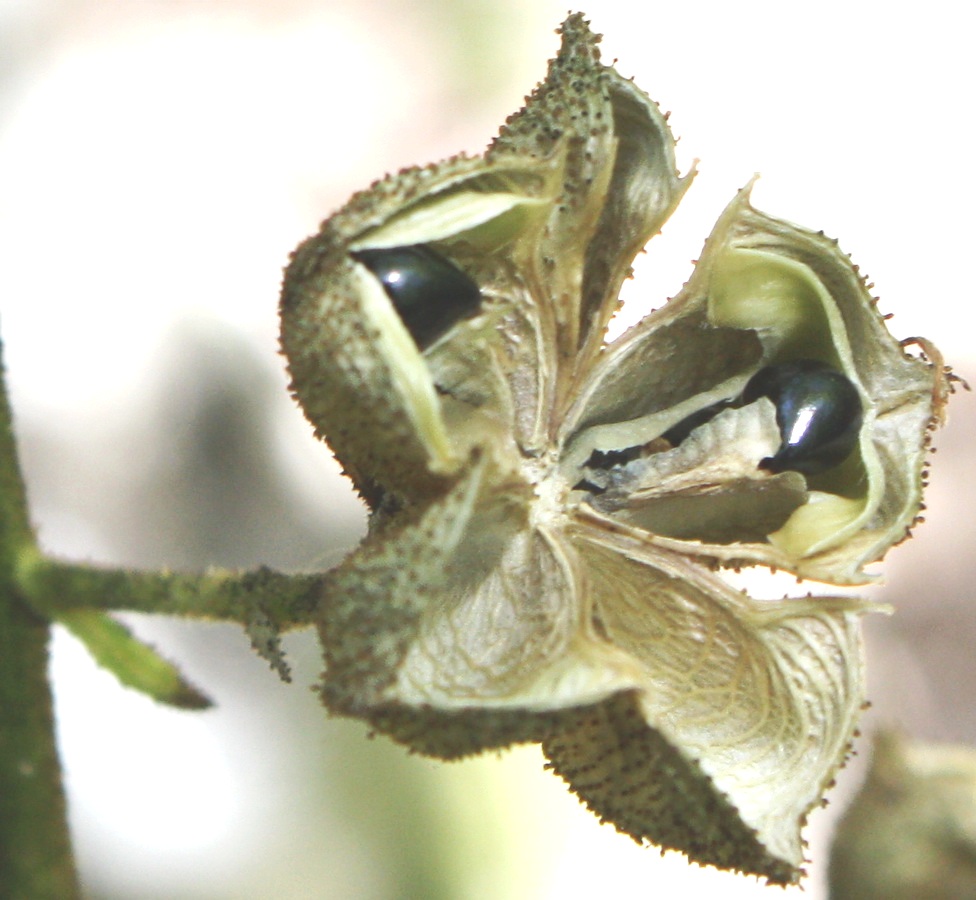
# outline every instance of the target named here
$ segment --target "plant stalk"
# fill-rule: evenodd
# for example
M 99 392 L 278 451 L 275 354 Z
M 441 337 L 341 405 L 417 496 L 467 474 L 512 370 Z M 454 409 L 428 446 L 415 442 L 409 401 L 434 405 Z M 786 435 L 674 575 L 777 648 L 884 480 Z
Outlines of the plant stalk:
M 80 895 L 69 836 L 48 673 L 48 647 L 51 625 L 24 602 L 17 583 L 17 564 L 21 554 L 35 545 L 28 514 L 25 490 L 18 460 L 7 391 L 0 356 L 0 896 L 15 898 L 70 900 Z

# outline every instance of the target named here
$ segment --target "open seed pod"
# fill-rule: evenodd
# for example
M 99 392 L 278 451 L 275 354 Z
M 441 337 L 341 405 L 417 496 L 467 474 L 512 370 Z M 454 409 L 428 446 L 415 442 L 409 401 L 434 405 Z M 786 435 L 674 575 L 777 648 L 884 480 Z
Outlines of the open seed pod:
M 941 369 L 908 355 L 888 332 L 858 272 L 832 240 L 765 215 L 750 207 L 747 187 L 732 201 L 709 238 L 690 281 L 676 298 L 608 347 L 563 422 L 563 467 L 568 480 L 579 479 L 590 491 L 584 502 L 609 518 L 626 521 L 654 534 L 658 544 L 727 564 L 761 563 L 822 581 L 844 584 L 868 581 L 862 568 L 904 537 L 919 509 L 927 434 L 941 408 L 944 379 Z M 826 424 L 846 445 L 838 455 L 829 435 L 803 433 L 803 418 L 814 424 L 843 404 L 835 389 L 806 397 L 792 423 L 799 436 L 791 448 L 809 449 L 805 461 L 776 472 L 756 463 L 773 458 L 787 439 L 770 398 L 748 398 L 747 386 L 759 373 L 809 360 L 838 375 L 837 383 L 856 398 L 839 421 Z M 801 371 L 792 380 L 800 385 L 812 375 Z
M 945 381 L 941 367 L 907 355 L 886 330 L 856 270 L 831 240 L 754 211 L 743 190 L 720 219 L 688 284 L 676 298 L 609 345 L 605 333 L 635 254 L 659 231 L 691 181 L 676 174 L 673 139 L 661 112 L 638 88 L 598 61 L 597 40 L 580 15 L 563 23 L 561 50 L 541 84 L 481 158 L 460 158 L 390 177 L 358 195 L 297 250 L 287 271 L 282 298 L 282 340 L 298 400 L 373 508 L 368 537 L 329 577 L 318 618 L 326 659 L 323 699 L 335 713 L 357 716 L 420 752 L 450 758 L 521 741 L 541 741 L 552 766 L 596 813 L 636 839 L 682 850 L 693 860 L 792 883 L 804 863 L 800 829 L 845 757 L 864 695 L 858 617 L 869 607 L 852 597 L 759 601 L 729 587 L 716 568 L 760 564 L 843 585 L 864 580 L 863 567 L 904 536 L 918 509 L 927 430 L 941 411 Z

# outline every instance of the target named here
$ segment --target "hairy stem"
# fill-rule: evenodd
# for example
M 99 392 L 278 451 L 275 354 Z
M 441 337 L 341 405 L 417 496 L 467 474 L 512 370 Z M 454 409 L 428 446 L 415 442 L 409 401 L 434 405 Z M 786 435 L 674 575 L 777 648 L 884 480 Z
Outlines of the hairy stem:
M 49 622 L 37 615 L 24 601 L 17 580 L 17 563 L 23 553 L 32 551 L 34 539 L 29 522 L 25 492 L 17 455 L 7 394 L 0 361 L 0 883 L 4 896 L 69 900 L 79 894 L 66 818 L 66 809 L 56 742 L 48 670 Z
M 38 610 L 54 618 L 62 611 L 80 608 L 167 614 L 187 617 L 238 622 L 247 625 L 258 610 L 281 630 L 310 624 L 323 591 L 323 574 L 289 575 L 265 568 L 242 572 L 214 569 L 201 573 L 185 573 L 125 570 L 69 563 L 48 559 L 34 549 L 21 553 L 17 571 L 19 583 L 25 595 Z

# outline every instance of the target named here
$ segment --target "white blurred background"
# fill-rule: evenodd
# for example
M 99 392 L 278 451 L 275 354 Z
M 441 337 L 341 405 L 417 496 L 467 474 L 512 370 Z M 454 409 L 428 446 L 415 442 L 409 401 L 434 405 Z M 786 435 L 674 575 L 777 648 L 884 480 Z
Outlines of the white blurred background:
M 0 0 L 0 311 L 7 366 L 35 521 L 46 549 L 71 558 L 137 566 L 325 568 L 355 543 L 364 519 L 357 502 L 287 396 L 277 344 L 276 303 L 281 270 L 292 247 L 353 192 L 387 171 L 464 151 L 479 152 L 544 73 L 566 0 L 263 0 Z M 626 896 L 753 898 L 769 893 L 758 881 L 689 867 L 682 857 L 640 848 L 587 814 L 542 765 L 536 748 L 449 765 L 412 757 L 354 722 L 328 720 L 311 691 L 321 668 L 311 634 L 288 638 L 297 683 L 280 685 L 237 628 L 134 617 L 128 619 L 218 701 L 215 711 L 173 713 L 118 686 L 65 634 L 54 641 L 53 671 L 74 838 L 89 898 L 560 898 Z M 685 203 L 642 261 L 628 297 L 635 315 L 678 290 L 718 212 L 755 170 L 763 174 L 753 199 L 760 208 L 835 236 L 874 279 L 896 335 L 931 337 L 961 374 L 974 378 L 973 206 L 976 202 L 971 93 L 976 68 L 960 4 L 934 0 L 917 9 L 869 2 L 647 4 L 592 0 L 585 9 L 604 38 L 604 55 L 671 111 L 683 170 L 698 156 L 701 172 Z M 976 436 L 976 403 L 966 393 L 956 397 L 933 469 L 927 524 L 886 562 L 887 586 L 874 593 L 898 608 L 893 618 L 873 617 L 866 629 L 874 709 L 864 724 L 898 723 L 914 735 L 976 744 L 971 446 Z M 860 775 L 858 759 L 843 776 L 830 809 L 813 817 L 806 900 L 821 900 L 829 830 Z

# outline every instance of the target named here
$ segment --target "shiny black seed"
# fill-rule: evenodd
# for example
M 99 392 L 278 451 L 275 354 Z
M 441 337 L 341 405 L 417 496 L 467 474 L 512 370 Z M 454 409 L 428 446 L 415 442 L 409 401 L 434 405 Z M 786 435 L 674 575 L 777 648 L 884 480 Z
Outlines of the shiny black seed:
M 817 360 L 800 359 L 763 368 L 750 379 L 743 392 L 742 402 L 749 403 L 766 396 L 775 404 L 777 422 L 783 442 L 774 456 L 761 461 L 760 466 L 772 472 L 795 471 L 809 475 L 821 473 L 843 462 L 854 448 L 857 442 L 863 415 L 859 394 L 853 383 L 837 369 Z
M 407 329 L 420 349 L 425 350 L 459 320 L 476 312 L 480 305 L 481 297 L 479 288 L 469 276 L 440 254 L 425 245 L 414 245 L 394 248 L 366 249 L 351 252 L 352 257 L 366 267 L 379 279 Z

